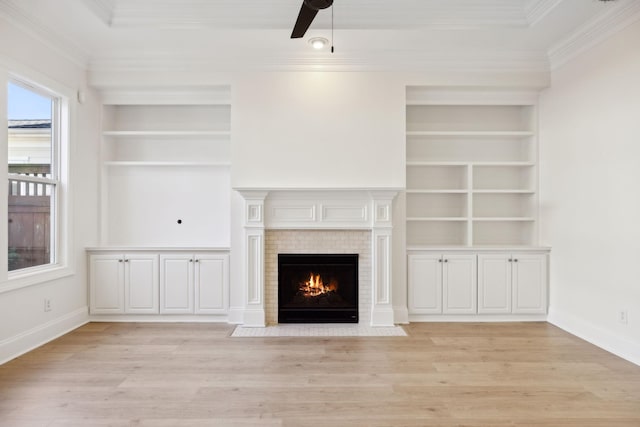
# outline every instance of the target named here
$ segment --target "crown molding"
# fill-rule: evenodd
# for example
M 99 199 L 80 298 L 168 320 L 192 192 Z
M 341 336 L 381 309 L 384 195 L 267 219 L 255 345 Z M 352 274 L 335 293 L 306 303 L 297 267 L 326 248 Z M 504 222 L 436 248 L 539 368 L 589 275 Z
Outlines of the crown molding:
M 89 63 L 90 55 L 73 42 L 53 31 L 43 23 L 29 16 L 23 12 L 21 8 L 17 6 L 14 0 L 5 0 L 0 2 L 0 18 L 3 18 L 11 24 L 16 26 L 47 46 L 53 49 L 65 58 L 81 68 L 86 69 Z
M 214 58 L 177 56 L 168 52 L 141 57 L 133 54 L 131 56 L 98 58 L 91 62 L 89 68 L 90 73 L 146 72 L 155 71 L 188 72 L 193 70 L 215 72 L 242 71 L 402 71 L 415 72 L 453 70 L 461 72 L 484 72 L 488 71 L 501 72 L 530 72 L 549 73 L 549 63 L 544 51 L 480 52 L 476 50 L 463 52 L 442 52 L 415 50 L 390 49 L 364 52 L 360 51 L 297 55 L 276 55 L 257 50 L 239 55 L 220 54 Z
M 528 23 L 530 27 L 534 26 L 545 17 L 560 4 L 563 0 L 526 0 L 524 7 L 525 16 Z
M 267 5 L 256 5 L 256 0 L 148 0 L 82 0 L 103 22 L 113 28 L 192 29 L 247 29 L 289 29 L 300 6 L 291 0 L 270 0 Z M 475 0 L 397 0 L 390 9 L 389 0 L 351 0 L 334 4 L 336 22 L 341 29 L 398 29 L 414 28 L 447 29 L 505 27 L 526 27 L 528 23 L 521 2 L 510 0 L 485 0 L 480 4 Z M 316 28 L 330 28 L 331 14 L 321 12 L 313 23 Z
M 82 0 L 87 7 L 107 26 L 111 26 L 115 10 L 116 0 Z
M 584 24 L 562 41 L 551 47 L 548 52 L 550 67 L 552 71 L 560 67 L 572 59 L 596 45 L 640 19 L 640 1 L 634 0 L 619 0 L 619 4 L 612 4 L 610 10 L 596 17 Z

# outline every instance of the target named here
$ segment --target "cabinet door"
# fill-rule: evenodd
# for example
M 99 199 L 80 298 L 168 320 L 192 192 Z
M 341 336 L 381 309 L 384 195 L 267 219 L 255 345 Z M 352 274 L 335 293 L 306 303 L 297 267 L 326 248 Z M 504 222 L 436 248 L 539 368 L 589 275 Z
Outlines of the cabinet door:
M 186 314 L 193 313 L 194 309 L 193 284 L 193 256 L 189 254 L 167 254 L 160 257 L 161 266 L 160 281 L 160 312 L 164 314 Z
M 476 255 L 443 254 L 443 268 L 442 279 L 443 287 L 443 313 L 448 314 L 475 314 L 477 310 L 477 270 Z
M 123 256 L 119 254 L 97 255 L 90 255 L 90 310 L 91 314 L 111 314 L 124 312 L 124 267 Z
M 204 314 L 223 314 L 227 312 L 228 306 L 228 255 L 220 254 L 196 254 L 194 266 L 195 304 L 195 313 Z
M 501 314 L 506 314 L 511 313 L 512 293 L 512 264 L 509 260 L 513 258 L 508 254 L 480 254 L 478 257 L 478 313 Z
M 513 313 L 538 314 L 547 312 L 547 263 L 545 254 L 527 254 L 519 255 L 515 254 L 513 257 L 512 269 L 513 291 L 512 301 Z
M 125 256 L 125 312 L 130 313 L 142 313 L 157 314 L 159 311 L 159 301 L 158 256 L 153 254 L 131 254 Z
M 442 313 L 442 269 L 441 256 L 438 254 L 410 254 L 408 257 L 408 280 L 409 314 L 438 314 Z

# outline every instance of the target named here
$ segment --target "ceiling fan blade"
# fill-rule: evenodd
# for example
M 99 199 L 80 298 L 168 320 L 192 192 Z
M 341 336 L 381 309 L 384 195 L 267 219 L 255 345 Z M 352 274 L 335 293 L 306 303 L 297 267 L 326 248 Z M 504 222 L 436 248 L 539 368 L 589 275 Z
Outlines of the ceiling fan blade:
M 294 26 L 291 38 L 302 38 L 313 21 L 318 12 L 318 9 L 314 9 L 308 6 L 306 2 L 303 1 L 297 20 Z

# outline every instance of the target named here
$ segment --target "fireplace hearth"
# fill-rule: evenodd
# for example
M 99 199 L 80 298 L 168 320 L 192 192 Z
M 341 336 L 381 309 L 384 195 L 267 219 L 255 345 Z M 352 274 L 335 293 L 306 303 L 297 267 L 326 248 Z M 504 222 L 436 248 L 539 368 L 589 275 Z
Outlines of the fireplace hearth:
M 278 323 L 358 323 L 358 254 L 278 254 Z

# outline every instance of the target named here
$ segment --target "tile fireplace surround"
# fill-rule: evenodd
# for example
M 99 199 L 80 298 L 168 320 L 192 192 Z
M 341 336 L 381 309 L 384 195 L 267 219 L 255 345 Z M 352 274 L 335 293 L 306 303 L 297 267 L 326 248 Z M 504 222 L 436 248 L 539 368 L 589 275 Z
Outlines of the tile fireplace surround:
M 391 297 L 392 223 L 392 202 L 398 191 L 391 190 L 279 190 L 237 189 L 245 201 L 244 230 L 243 278 L 245 301 L 242 325 L 260 327 L 277 322 L 277 253 L 356 253 L 360 254 L 359 277 L 359 323 L 372 326 L 392 326 L 394 318 Z

